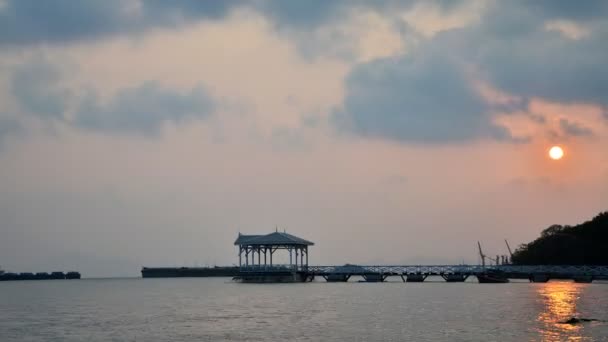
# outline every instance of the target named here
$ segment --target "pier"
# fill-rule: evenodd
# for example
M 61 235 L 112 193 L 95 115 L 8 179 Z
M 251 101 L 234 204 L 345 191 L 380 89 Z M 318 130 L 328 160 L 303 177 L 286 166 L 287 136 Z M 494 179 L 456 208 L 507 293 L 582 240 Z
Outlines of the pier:
M 531 282 L 546 282 L 552 279 L 569 279 L 579 282 L 590 282 L 594 280 L 608 280 L 608 266 L 572 266 L 532 265 L 528 266 L 512 265 L 495 265 L 491 266 L 471 265 L 378 265 L 372 266 L 350 265 L 342 266 L 307 266 L 308 278 L 322 277 L 328 281 L 348 281 L 354 276 L 360 276 L 363 280 L 375 282 L 384 281 L 390 277 L 400 278 L 403 282 L 423 282 L 430 276 L 442 277 L 446 282 L 464 282 L 470 277 L 485 278 L 491 276 L 498 280 L 521 279 L 529 280 Z
M 508 264 L 487 266 L 483 265 L 381 265 L 367 266 L 357 265 L 329 266 L 308 266 L 309 247 L 315 243 L 278 230 L 266 235 L 247 235 L 239 234 L 234 244 L 239 247 L 239 262 L 238 275 L 233 279 L 247 283 L 308 282 L 320 277 L 329 282 L 347 282 L 354 276 L 360 276 L 364 282 L 383 282 L 392 277 L 396 277 L 404 282 L 423 282 L 430 276 L 442 277 L 446 282 L 463 283 L 470 277 L 476 277 L 479 283 L 507 283 L 511 279 L 525 279 L 531 282 L 546 282 L 552 279 L 570 279 L 576 282 L 589 283 L 595 280 L 608 280 L 608 266 L 562 265 L 514 265 Z M 289 254 L 289 264 L 277 264 L 273 262 L 273 255 L 278 251 Z

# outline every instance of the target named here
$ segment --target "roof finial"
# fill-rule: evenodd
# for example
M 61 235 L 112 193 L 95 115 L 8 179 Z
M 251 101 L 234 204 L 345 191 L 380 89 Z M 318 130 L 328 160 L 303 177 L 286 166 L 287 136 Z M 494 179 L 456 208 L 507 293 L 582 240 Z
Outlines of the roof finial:
M 278 226 L 275 225 L 275 232 L 278 232 Z

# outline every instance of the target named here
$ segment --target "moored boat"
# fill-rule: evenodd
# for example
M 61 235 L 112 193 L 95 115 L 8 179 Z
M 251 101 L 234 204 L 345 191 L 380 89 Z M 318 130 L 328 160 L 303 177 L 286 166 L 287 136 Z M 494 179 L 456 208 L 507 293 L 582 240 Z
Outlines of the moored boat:
M 482 273 L 476 275 L 479 283 L 509 283 L 509 279 L 504 275 L 500 273 Z

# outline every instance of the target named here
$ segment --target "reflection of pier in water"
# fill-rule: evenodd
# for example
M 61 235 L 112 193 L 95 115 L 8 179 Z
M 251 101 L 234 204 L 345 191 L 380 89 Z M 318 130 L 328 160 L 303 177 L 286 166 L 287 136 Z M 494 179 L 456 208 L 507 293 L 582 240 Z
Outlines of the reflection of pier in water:
M 552 279 L 572 279 L 577 282 L 590 282 L 596 279 L 608 279 L 608 266 L 544 266 L 494 265 L 490 266 L 470 265 L 378 265 L 372 266 L 354 265 L 332 266 L 308 266 L 309 249 L 314 243 L 290 234 L 277 231 L 266 235 L 239 235 L 234 244 L 239 246 L 239 274 L 236 279 L 246 282 L 300 282 L 311 281 L 318 277 L 324 278 L 327 282 L 346 282 L 354 276 L 359 276 L 368 282 L 383 282 L 390 277 L 398 277 L 405 282 L 423 282 L 430 276 L 439 276 L 447 282 L 463 282 L 472 276 L 476 276 L 479 282 L 498 283 L 504 283 L 512 279 L 526 279 L 532 282 L 546 282 Z M 278 264 L 274 262 L 273 257 L 276 251 L 286 251 L 289 256 L 289 264 Z

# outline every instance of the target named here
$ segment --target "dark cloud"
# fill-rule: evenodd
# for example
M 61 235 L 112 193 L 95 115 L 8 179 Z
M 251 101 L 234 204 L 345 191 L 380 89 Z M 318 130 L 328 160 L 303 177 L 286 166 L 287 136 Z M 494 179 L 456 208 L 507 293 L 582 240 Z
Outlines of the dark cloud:
M 41 60 L 26 63 L 17 67 L 11 77 L 11 90 L 21 107 L 29 113 L 45 118 L 55 119 L 62 118 L 65 111 L 69 93 L 64 89 L 58 86 L 57 84 L 61 77 L 61 73 L 56 68 Z
M 35 59 L 17 67 L 11 77 L 11 86 L 12 92 L 20 106 L 30 115 L 34 115 L 49 120 L 59 120 L 92 130 L 97 130 L 109 133 L 129 133 L 153 136 L 159 134 L 163 124 L 167 122 L 180 122 L 187 119 L 204 118 L 210 115 L 214 108 L 214 102 L 202 87 L 197 87 L 185 92 L 162 87 L 158 82 L 146 82 L 137 87 L 121 89 L 108 102 L 103 102 L 98 99 L 95 91 L 89 90 L 85 96 L 78 97 L 70 93 L 61 83 L 64 75 L 57 67 L 41 59 Z M 68 121 L 68 102 L 72 102 L 74 121 Z
M 42 1 L 28 0 L 7 0 L 0 12 L 0 44 L 23 44 L 45 42 L 62 42 L 94 37 L 134 28 L 136 24 L 127 20 L 128 16 L 124 10 L 126 2 L 118 0 L 98 1 L 81 1 L 59 0 Z
M 34 0 L 6 0 L 0 10 L 0 45 L 18 45 L 44 43 L 67 43 L 76 41 L 100 39 L 107 36 L 140 32 L 157 27 L 175 27 L 205 19 L 222 19 L 233 9 L 239 7 L 246 7 L 257 11 L 268 18 L 280 28 L 291 30 L 313 30 L 319 26 L 344 18 L 352 10 L 371 10 L 384 13 L 388 13 L 409 8 L 420 0 L 381 0 L 375 1 L 353 0 L 315 0 L 303 1 L 259 0 L 255 1 L 235 0 L 210 1 L 188 0 L 173 1 L 155 0 L 126 1 L 120 0 L 93 0 L 87 1 L 53 0 L 40 1 Z M 443 10 L 448 11 L 460 5 L 463 1 L 435 0 L 431 2 Z
M 477 65 L 487 73 L 490 82 L 501 89 L 513 94 L 529 97 L 540 97 L 560 102 L 582 102 L 608 105 L 608 99 L 605 95 L 608 91 L 608 69 L 601 67 L 608 58 L 608 46 L 602 43 L 607 40 L 608 36 L 600 32 L 594 33 L 589 37 L 576 40 L 565 39 L 557 33 L 549 32 L 533 32 L 528 35 L 502 42 L 499 37 L 493 37 L 495 43 L 493 47 L 482 52 Z
M 593 136 L 593 131 L 589 128 L 582 126 L 576 122 L 572 122 L 566 119 L 562 118 L 559 122 L 562 132 L 567 135 L 572 136 Z
M 357 66 L 347 79 L 347 92 L 343 110 L 337 113 L 335 118 L 341 126 L 363 136 L 387 138 L 404 142 L 425 143 L 442 143 L 472 140 L 478 138 L 494 138 L 500 140 L 514 140 L 507 129 L 493 124 L 488 113 L 489 106 L 474 89 L 468 80 L 464 68 L 458 61 L 434 50 L 434 46 L 430 45 L 397 59 L 387 58 Z
M 337 113 L 335 119 L 340 126 L 362 136 L 380 137 L 406 142 L 419 142 L 438 143 L 476 139 L 485 137 L 516 142 L 527 142 L 529 138 L 513 137 L 507 129 L 493 124 L 488 112 L 499 108 L 485 103 L 471 85 L 471 74 L 464 73 L 474 69 L 474 76 L 505 92 L 522 98 L 521 106 L 525 107 L 530 99 L 536 97 L 564 103 L 580 102 L 608 106 L 608 69 L 603 66 L 608 57 L 608 25 L 595 25 L 589 34 L 578 39 L 571 39 L 558 32 L 545 30 L 545 19 L 561 18 L 559 9 L 554 9 L 554 14 L 540 13 L 528 7 L 528 3 L 497 2 L 484 13 L 481 21 L 468 27 L 441 32 L 403 57 L 379 60 L 355 67 L 348 78 L 343 111 Z M 569 131 L 578 134 L 586 134 L 585 129 L 577 129 L 568 125 Z M 577 19 L 585 17 L 582 13 L 573 17 Z M 603 10 L 605 6 L 598 5 L 597 10 Z
M 418 3 L 423 2 L 428 5 L 434 5 L 441 11 L 448 12 L 460 7 L 466 1 L 456 0 L 378 0 L 374 1 L 358 0 L 320 0 L 298 1 L 270 0 L 263 0 L 257 3 L 256 8 L 262 13 L 270 18 L 281 27 L 294 28 L 308 30 L 325 24 L 332 21 L 341 19 L 347 16 L 349 11 L 358 10 L 368 10 L 386 14 L 401 12 L 410 8 Z
M 75 123 L 79 126 L 87 129 L 103 131 L 109 133 L 134 133 L 144 135 L 155 135 L 159 134 L 163 124 L 170 121 L 177 122 L 193 118 L 204 118 L 210 115 L 214 107 L 213 102 L 202 87 L 197 87 L 186 93 L 181 93 L 170 89 L 166 89 L 153 82 L 147 82 L 136 88 L 124 89 L 114 96 L 109 103 L 100 103 L 94 94 L 90 94 L 82 103 L 76 115 Z
M 575 20 L 586 20 L 600 18 L 605 18 L 605 15 L 608 10 L 608 2 L 601 0 L 588 0 L 582 1 L 560 0 L 538 0 L 534 1 L 520 0 L 512 1 L 512 4 L 525 8 L 537 15 L 547 18 Z
M 348 1 L 341 0 L 333 1 L 316 0 L 304 1 L 291 1 L 270 0 L 260 2 L 259 5 L 262 12 L 274 19 L 277 24 L 281 26 L 292 26 L 307 29 L 318 26 L 342 12 Z M 360 5 L 359 0 L 351 4 L 354 5 Z
M 0 45 L 17 45 L 43 43 L 61 43 L 100 38 L 109 35 L 139 32 L 154 27 L 175 27 L 193 20 L 223 18 L 231 8 L 243 3 L 239 0 L 207 1 L 184 0 L 179 1 L 144 0 L 140 1 L 105 0 L 93 1 L 51 0 L 44 1 L 30 0 L 5 0 L 3 5 L 0 9 Z
M 386 12 L 390 10 L 402 10 L 410 7 L 420 0 L 413 0 L 400 1 L 390 0 L 369 1 L 359 0 L 329 0 L 292 1 L 274 0 L 267 0 L 259 2 L 258 10 L 273 21 L 280 29 L 297 30 L 303 31 L 313 30 L 318 27 L 326 24 L 330 22 L 343 19 L 347 17 L 350 11 L 357 10 L 369 10 L 379 12 Z
M 582 102 L 608 105 L 608 99 L 605 95 L 608 91 L 608 70 L 602 66 L 608 58 L 608 23 L 605 19 L 595 23 L 594 18 L 606 18 L 608 14 L 608 1 L 586 1 L 582 3 L 566 1 L 525 1 L 523 2 L 497 2 L 484 13 L 482 20 L 479 24 L 461 31 L 454 36 L 465 47 L 457 51 L 483 71 L 490 83 L 509 93 L 525 97 L 540 97 L 560 102 Z M 563 19 L 572 20 L 583 28 L 588 29 L 589 33 L 576 39 L 572 39 L 557 31 L 549 31 L 545 29 L 546 19 Z
M 3 140 L 8 136 L 19 132 L 23 129 L 22 128 L 19 122 L 13 119 L 0 116 L 0 145 L 2 145 Z

